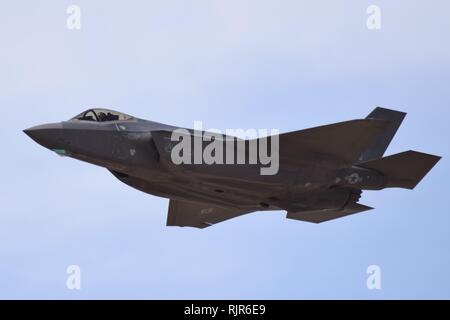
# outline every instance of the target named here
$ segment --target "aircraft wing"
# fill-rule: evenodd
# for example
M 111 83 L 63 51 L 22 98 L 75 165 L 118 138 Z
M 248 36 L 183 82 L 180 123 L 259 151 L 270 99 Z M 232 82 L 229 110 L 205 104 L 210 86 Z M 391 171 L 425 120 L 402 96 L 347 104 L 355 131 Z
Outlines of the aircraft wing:
M 190 202 L 175 200 L 171 199 L 169 203 L 169 208 L 167 220 L 167 226 L 179 226 L 183 227 L 186 226 L 198 228 L 204 228 L 220 222 L 246 214 L 252 212 L 236 208 L 225 207 L 221 207 L 214 205 L 202 203 Z
M 383 138 L 386 130 L 391 125 L 391 121 L 384 119 L 379 119 L 369 118 L 343 122 L 286 133 L 279 134 L 279 154 L 282 162 L 289 162 L 296 163 L 312 153 L 316 155 L 321 154 L 327 155 L 349 164 L 353 164 L 359 161 L 360 156 L 381 137 Z M 171 148 L 179 142 L 171 140 L 172 131 L 164 130 L 157 130 L 151 132 L 158 150 L 163 161 L 171 163 Z M 245 149 L 248 153 L 248 144 Z M 205 145 L 210 142 L 204 142 Z M 306 160 L 311 161 L 308 157 Z
M 280 158 L 286 160 L 295 161 L 304 157 L 306 151 L 310 151 L 323 154 L 327 154 L 332 157 L 339 159 L 349 164 L 357 162 L 362 153 L 367 150 L 386 129 L 390 126 L 390 121 L 381 119 L 363 119 L 359 120 L 354 120 L 317 127 L 281 134 L 279 137 L 279 148 Z

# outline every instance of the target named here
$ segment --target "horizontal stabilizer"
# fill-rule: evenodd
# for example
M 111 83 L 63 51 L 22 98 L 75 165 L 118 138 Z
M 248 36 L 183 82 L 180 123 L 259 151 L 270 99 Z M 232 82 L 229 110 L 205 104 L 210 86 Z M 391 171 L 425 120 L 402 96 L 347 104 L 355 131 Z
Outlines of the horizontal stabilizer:
M 322 210 L 307 211 L 295 212 L 287 212 L 287 219 L 292 219 L 309 222 L 315 223 L 319 223 L 331 220 L 358 213 L 366 211 L 373 209 L 373 208 L 360 204 L 356 203 L 352 203 L 341 209 L 336 209 L 328 210 L 330 209 Z
M 413 189 L 434 166 L 441 158 L 441 157 L 414 151 L 408 151 L 379 159 L 361 163 L 358 164 L 358 166 L 378 171 L 387 178 L 387 183 L 386 187 L 396 187 L 409 189 Z

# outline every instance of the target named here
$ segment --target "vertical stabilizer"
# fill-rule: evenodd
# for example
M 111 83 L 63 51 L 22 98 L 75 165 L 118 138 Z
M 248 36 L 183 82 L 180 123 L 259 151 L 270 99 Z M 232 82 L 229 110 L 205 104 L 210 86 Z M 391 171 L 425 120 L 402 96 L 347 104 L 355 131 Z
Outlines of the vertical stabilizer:
M 377 107 L 366 117 L 366 119 L 387 120 L 391 122 L 384 131 L 375 141 L 361 156 L 359 160 L 361 162 L 375 159 L 382 158 L 385 152 L 397 131 L 405 117 L 406 113 L 398 111 Z

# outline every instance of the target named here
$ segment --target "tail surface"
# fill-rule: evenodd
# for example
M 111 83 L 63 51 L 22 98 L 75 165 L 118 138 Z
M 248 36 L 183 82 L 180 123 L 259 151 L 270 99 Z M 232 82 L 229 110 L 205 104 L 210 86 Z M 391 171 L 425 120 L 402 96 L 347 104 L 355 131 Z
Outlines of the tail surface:
M 360 156 L 359 161 L 363 162 L 369 160 L 381 158 L 384 154 L 406 115 L 406 113 L 402 112 L 379 107 L 377 107 L 365 118 L 367 119 L 386 120 L 390 122 L 384 131 L 373 143 L 364 153 Z
M 377 171 L 384 175 L 387 179 L 386 187 L 396 187 L 409 189 L 413 189 L 435 165 L 441 158 L 441 157 L 414 151 L 407 151 L 383 158 L 369 161 L 357 164 L 357 166 Z

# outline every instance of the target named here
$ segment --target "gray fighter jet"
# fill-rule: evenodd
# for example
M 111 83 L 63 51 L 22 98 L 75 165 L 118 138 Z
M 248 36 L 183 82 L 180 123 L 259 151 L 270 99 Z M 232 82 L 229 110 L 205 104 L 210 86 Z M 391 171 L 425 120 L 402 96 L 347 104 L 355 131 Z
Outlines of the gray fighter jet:
M 404 118 L 405 113 L 378 107 L 364 119 L 353 120 L 277 135 L 275 140 L 270 138 L 242 139 L 223 135 L 201 141 L 201 147 L 203 151 L 212 143 L 236 142 L 231 149 L 226 146 L 225 152 L 218 157 L 236 160 L 243 151 L 245 160 L 251 157 L 251 142 L 261 142 L 265 139 L 272 153 L 278 152 L 279 167 L 276 174 L 266 175 L 260 174 L 264 164 L 247 161 L 218 161 L 208 164 L 196 161 L 180 163 L 173 162 L 173 150 L 182 139 L 174 140 L 173 133 L 182 128 L 136 118 L 119 112 L 103 109 L 90 109 L 67 121 L 59 123 L 41 125 L 24 130 L 27 135 L 43 146 L 61 155 L 70 157 L 104 167 L 121 181 L 130 186 L 146 193 L 170 199 L 167 220 L 167 226 L 186 226 L 202 228 L 255 211 L 285 210 L 289 219 L 318 223 L 373 209 L 358 202 L 363 190 L 377 190 L 394 187 L 413 189 L 440 159 L 440 157 L 413 151 L 382 157 Z M 182 135 L 188 135 L 195 140 L 200 133 L 185 128 Z M 184 150 L 180 154 L 188 159 L 195 156 Z

